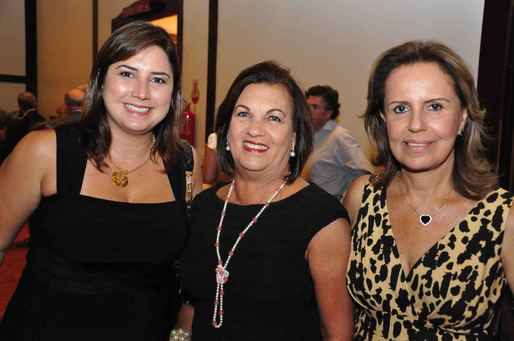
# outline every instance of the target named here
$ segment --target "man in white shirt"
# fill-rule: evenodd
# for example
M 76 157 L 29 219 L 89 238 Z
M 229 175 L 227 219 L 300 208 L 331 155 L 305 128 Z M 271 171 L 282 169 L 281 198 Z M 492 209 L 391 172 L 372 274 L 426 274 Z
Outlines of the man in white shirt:
M 307 90 L 306 95 L 312 121 L 314 137 L 314 148 L 301 175 L 308 180 L 313 182 L 334 196 L 341 200 L 346 192 L 353 179 L 361 175 L 371 173 L 372 167 L 360 148 L 358 143 L 348 130 L 338 125 L 335 121 L 339 114 L 339 95 L 337 91 L 329 86 L 316 85 Z

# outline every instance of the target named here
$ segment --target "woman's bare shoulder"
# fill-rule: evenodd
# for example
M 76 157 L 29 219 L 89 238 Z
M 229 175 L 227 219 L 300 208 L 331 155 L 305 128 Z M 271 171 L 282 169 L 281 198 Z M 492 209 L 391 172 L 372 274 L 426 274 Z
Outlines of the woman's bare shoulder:
M 353 181 L 345 195 L 343 202 L 344 207 L 346 208 L 349 214 L 350 218 L 350 225 L 353 225 L 354 222 L 361 204 L 364 188 L 365 185 L 369 179 L 369 175 L 364 175 L 357 178 Z
M 55 166 L 56 154 L 56 138 L 54 129 L 46 129 L 33 131 L 24 136 L 6 159 L 2 165 L 3 174 L 21 174 L 33 176 L 36 178 L 41 178 L 49 171 L 50 167 Z M 30 172 L 30 175 L 24 173 Z
M 51 159 L 55 159 L 56 145 L 56 137 L 54 129 L 46 129 L 40 130 L 33 131 L 26 135 L 20 142 L 16 147 L 13 152 L 16 157 L 20 154 L 26 156 L 24 157 L 30 156 L 31 158 L 35 158 L 34 162 L 40 162 L 50 158 Z

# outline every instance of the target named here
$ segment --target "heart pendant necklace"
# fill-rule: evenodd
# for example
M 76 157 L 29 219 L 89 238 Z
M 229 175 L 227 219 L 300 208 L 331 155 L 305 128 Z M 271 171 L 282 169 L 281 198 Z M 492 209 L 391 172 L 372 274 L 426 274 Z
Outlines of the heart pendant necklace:
M 411 210 L 418 216 L 419 223 L 424 227 L 426 227 L 432 223 L 433 219 L 432 215 L 436 215 L 442 208 L 445 205 L 449 198 L 453 190 L 451 189 L 445 198 L 442 203 L 432 214 L 424 213 L 419 213 L 415 207 L 411 205 L 411 203 L 406 199 L 406 195 L 400 187 L 399 188 L 402 200 L 406 203 Z

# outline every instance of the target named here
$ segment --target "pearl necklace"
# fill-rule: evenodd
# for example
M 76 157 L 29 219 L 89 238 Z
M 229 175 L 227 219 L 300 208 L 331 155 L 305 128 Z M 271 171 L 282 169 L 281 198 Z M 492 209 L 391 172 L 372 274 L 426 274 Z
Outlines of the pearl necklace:
M 220 238 L 223 222 L 226 215 L 226 208 L 234 187 L 235 180 L 232 181 L 230 188 L 226 197 L 217 228 L 215 247 L 218 263 L 215 269 L 217 286 L 216 287 L 216 292 L 214 302 L 214 309 L 212 321 L 212 326 L 215 328 L 220 328 L 223 323 L 224 310 L 223 309 L 224 285 L 228 280 L 229 274 L 227 268 L 231 259 L 234 255 L 235 250 L 240 242 L 252 225 L 256 223 L 258 219 L 267 207 L 268 208 L 271 202 L 285 186 L 287 178 L 271 196 L 258 212 L 251 220 L 239 235 L 228 254 L 227 258 L 223 264 L 220 252 Z

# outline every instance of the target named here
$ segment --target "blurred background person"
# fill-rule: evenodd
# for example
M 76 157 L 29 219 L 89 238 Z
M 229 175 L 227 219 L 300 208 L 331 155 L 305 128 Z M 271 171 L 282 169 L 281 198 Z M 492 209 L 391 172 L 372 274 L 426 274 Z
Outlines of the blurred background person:
M 205 149 L 205 154 L 202 169 L 203 183 L 210 185 L 218 181 L 229 182 L 232 178 L 220 170 L 217 158 L 216 150 L 217 146 L 217 137 L 216 133 L 211 133 L 208 137 Z
M 10 114 L 4 110 L 0 108 L 0 153 L 3 148 L 3 145 L 5 137 L 5 128 L 9 120 L 10 121 L 12 119 Z
M 479 105 L 473 76 L 461 58 L 444 44 L 431 41 L 410 41 L 386 51 L 375 62 L 369 79 L 367 108 L 364 115 L 366 130 L 378 150 L 373 162 L 384 169 L 377 177 L 360 177 L 350 187 L 344 202 L 350 213 L 352 230 L 352 245 L 347 282 L 356 307 L 356 340 L 382 339 L 403 340 L 454 340 L 458 339 L 489 340 L 494 338 L 496 307 L 502 291 L 507 283 L 514 289 L 514 223 L 513 194 L 498 187 L 496 174 L 484 155 L 482 124 L 485 112 Z
M 69 90 L 65 93 L 64 102 L 67 108 L 68 117 L 73 120 L 78 120 L 80 117 L 84 109 L 84 105 L 86 97 L 86 92 L 78 88 L 74 88 Z
M 194 308 L 184 304 L 181 314 L 193 314 L 192 333 L 193 340 L 350 340 L 353 333 L 352 304 L 345 285 L 345 276 L 349 247 L 349 229 L 346 212 L 337 199 L 298 176 L 312 148 L 312 136 L 308 108 L 301 90 L 287 70 L 272 62 L 263 62 L 243 70 L 234 81 L 219 109 L 216 131 L 218 138 L 217 151 L 220 168 L 235 179 L 229 184 L 219 183 L 197 196 L 193 202 L 189 240 L 182 258 L 182 285 Z M 178 325 L 188 329 L 185 319 Z
M 308 89 L 306 93 L 307 101 L 309 106 L 314 135 L 314 148 L 301 175 L 306 179 L 313 182 L 337 198 L 341 200 L 353 179 L 364 174 L 370 174 L 372 167 L 360 148 L 358 143 L 348 130 L 337 124 L 336 120 L 339 115 L 339 93 L 328 85 L 318 85 Z
M 6 157 L 10 154 L 18 142 L 32 129 L 39 123 L 45 122 L 45 118 L 37 111 L 37 101 L 35 96 L 29 92 L 23 92 L 18 95 L 17 100 L 19 110 L 17 115 L 12 119 L 8 121 L 5 130 L 5 134 L 3 148 L 0 152 L 0 165 Z
M 31 245 L 25 269 L 0 325 L 0 340 L 168 340 L 172 322 L 172 308 L 176 298 L 174 265 L 184 247 L 187 231 L 184 164 L 178 140 L 181 97 L 180 69 L 176 47 L 165 30 L 144 22 L 133 22 L 114 32 L 100 50 L 92 69 L 86 108 L 80 120 L 29 133 L 18 145 L 0 168 L 0 264 L 8 247 L 26 220 L 30 218 Z M 201 189 L 201 171 L 196 161 L 193 185 L 195 194 Z
M 66 104 L 64 103 L 62 103 L 58 105 L 55 110 L 55 118 L 60 120 L 65 119 L 69 116 L 68 108 Z

